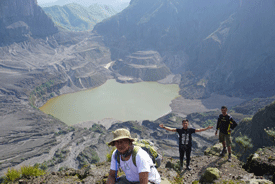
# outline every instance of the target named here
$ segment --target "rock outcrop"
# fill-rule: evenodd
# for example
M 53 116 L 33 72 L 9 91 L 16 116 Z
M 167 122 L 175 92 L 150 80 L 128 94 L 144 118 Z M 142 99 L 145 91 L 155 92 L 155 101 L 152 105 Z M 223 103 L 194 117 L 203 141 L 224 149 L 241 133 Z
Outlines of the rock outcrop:
M 57 33 L 58 29 L 54 25 L 52 21 L 37 4 L 37 0 L 2 0 L 0 3 L 0 46 L 6 43 L 19 42 L 26 40 L 30 37 L 45 37 L 52 34 Z
M 220 178 L 220 171 L 216 168 L 214 168 L 210 167 L 206 169 L 204 173 L 200 179 L 200 182 L 209 182 L 211 183 Z
M 254 115 L 252 119 L 250 118 L 245 119 L 239 123 L 239 124 L 231 135 L 235 138 L 241 135 L 243 136 L 245 135 L 249 138 L 251 138 L 251 142 L 253 146 L 252 149 L 248 150 L 241 158 L 242 160 L 246 160 L 246 159 L 250 154 L 255 152 L 257 149 L 265 147 L 272 146 L 273 144 L 272 140 L 270 138 L 264 130 L 265 129 L 269 127 L 274 129 L 275 115 L 275 104 L 274 102 L 259 111 Z M 240 150 L 239 146 L 236 146 L 235 150 L 236 152 L 240 152 Z M 233 139 L 233 142 L 235 142 L 235 139 Z
M 275 182 L 275 148 L 274 146 L 272 147 L 268 147 L 261 149 L 261 148 L 257 150 L 254 154 L 251 154 L 247 160 L 246 164 L 243 167 L 243 168 L 252 173 L 253 173 L 258 176 L 262 176 L 264 175 L 268 177 L 273 179 L 273 182 Z
M 113 71 L 118 72 L 120 75 L 125 76 L 132 78 L 138 78 L 143 80 L 144 81 L 157 81 L 163 79 L 168 75 L 171 74 L 170 69 L 166 67 L 161 58 L 158 52 L 152 51 L 139 51 L 125 58 L 125 61 L 121 60 L 117 60 L 113 65 L 112 67 Z

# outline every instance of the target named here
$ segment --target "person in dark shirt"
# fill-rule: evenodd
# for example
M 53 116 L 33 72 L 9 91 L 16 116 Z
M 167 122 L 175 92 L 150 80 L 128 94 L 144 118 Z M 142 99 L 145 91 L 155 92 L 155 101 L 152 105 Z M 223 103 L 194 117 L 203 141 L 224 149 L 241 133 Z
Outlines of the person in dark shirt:
M 219 115 L 217 123 L 215 135 L 217 135 L 218 130 L 220 130 L 219 133 L 219 143 L 220 141 L 223 145 L 223 149 L 220 154 L 220 156 L 224 156 L 227 151 L 226 148 L 227 145 L 228 151 L 228 161 L 231 162 L 231 146 L 232 142 L 231 137 L 231 130 L 233 130 L 237 125 L 237 124 L 229 114 L 227 114 L 227 108 L 226 106 L 222 106 L 221 109 L 222 114 Z
M 212 128 L 214 127 L 208 126 L 207 128 L 197 129 L 192 128 L 188 128 L 188 121 L 189 120 L 185 119 L 182 122 L 182 126 L 184 127 L 180 129 L 174 128 L 166 127 L 162 124 L 159 125 L 160 127 L 172 132 L 177 132 L 179 135 L 179 147 L 180 161 L 181 169 L 183 166 L 183 162 L 184 154 L 186 154 L 186 168 L 187 170 L 191 170 L 190 163 L 190 159 L 192 144 L 192 134 L 197 132 L 201 132 Z

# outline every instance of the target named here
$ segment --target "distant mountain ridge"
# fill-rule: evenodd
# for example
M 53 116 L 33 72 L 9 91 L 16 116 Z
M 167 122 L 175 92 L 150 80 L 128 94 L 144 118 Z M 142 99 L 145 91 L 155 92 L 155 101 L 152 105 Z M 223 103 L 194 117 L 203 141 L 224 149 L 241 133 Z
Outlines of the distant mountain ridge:
M 30 37 L 44 37 L 52 34 L 57 33 L 58 29 L 54 25 L 52 21 L 37 4 L 37 0 L 2 0 L 0 3 L 0 45 L 7 43 L 17 42 L 26 40 Z
M 115 11 L 119 12 L 126 8 L 129 4 L 130 3 L 126 0 L 84 0 L 80 1 L 76 0 L 59 0 L 49 3 L 40 3 L 38 4 L 42 7 L 49 7 L 58 5 L 59 6 L 63 6 L 69 4 L 76 3 L 80 5 L 88 8 L 90 6 L 94 4 L 106 5 L 111 6 L 115 9 Z
M 190 1 L 188 0 L 132 0 L 128 8 L 115 16 L 95 26 L 94 31 L 104 36 L 105 43 L 110 47 L 113 60 L 117 59 L 124 58 L 132 53 L 143 50 L 153 50 L 158 51 L 163 58 L 165 63 L 173 73 L 177 73 L 182 74 L 181 90 L 180 94 L 187 98 L 204 98 L 208 96 L 212 93 L 218 93 L 233 96 L 247 97 L 256 96 L 260 97 L 271 96 L 275 93 L 275 78 L 273 74 L 275 70 L 275 0 L 254 0 L 222 0 L 224 1 L 212 0 L 207 1 L 201 0 Z
M 56 25 L 66 30 L 73 31 L 81 31 L 92 30 L 95 25 L 103 20 L 116 14 L 117 10 L 116 12 L 113 7 L 105 5 L 98 4 L 94 4 L 88 7 L 89 8 L 79 5 L 81 4 L 71 3 L 73 4 L 69 4 L 62 6 L 58 6 L 44 7 L 43 10 L 49 15 Z

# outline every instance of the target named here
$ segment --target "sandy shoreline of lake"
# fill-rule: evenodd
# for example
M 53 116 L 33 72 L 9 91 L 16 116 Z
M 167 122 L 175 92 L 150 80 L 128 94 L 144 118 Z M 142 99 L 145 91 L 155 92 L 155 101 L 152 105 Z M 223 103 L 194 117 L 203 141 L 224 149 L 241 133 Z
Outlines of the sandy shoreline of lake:
M 182 117 L 186 117 L 189 114 L 199 112 L 199 113 L 203 112 L 212 111 L 218 110 L 224 105 L 230 108 L 236 105 L 240 104 L 246 100 L 244 99 L 243 99 L 235 97 L 229 97 L 224 95 L 212 94 L 209 98 L 205 99 L 185 99 L 181 96 L 173 100 L 170 106 L 172 110 L 172 112 Z

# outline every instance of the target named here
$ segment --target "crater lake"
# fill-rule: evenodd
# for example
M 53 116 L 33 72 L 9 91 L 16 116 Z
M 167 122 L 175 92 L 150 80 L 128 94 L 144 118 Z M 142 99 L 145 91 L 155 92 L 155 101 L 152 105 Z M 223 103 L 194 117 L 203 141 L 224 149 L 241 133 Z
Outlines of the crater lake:
M 69 125 L 71 125 L 82 122 L 91 121 L 98 121 L 107 118 L 123 121 L 136 120 L 154 120 L 170 112 L 171 112 L 170 104 L 172 100 L 179 96 L 179 86 L 175 84 L 162 84 L 155 82 L 124 83 L 118 83 L 115 79 L 111 79 L 104 84 L 96 88 L 86 90 L 68 94 L 65 94 L 51 99 L 40 108 L 40 110 L 57 118 Z

